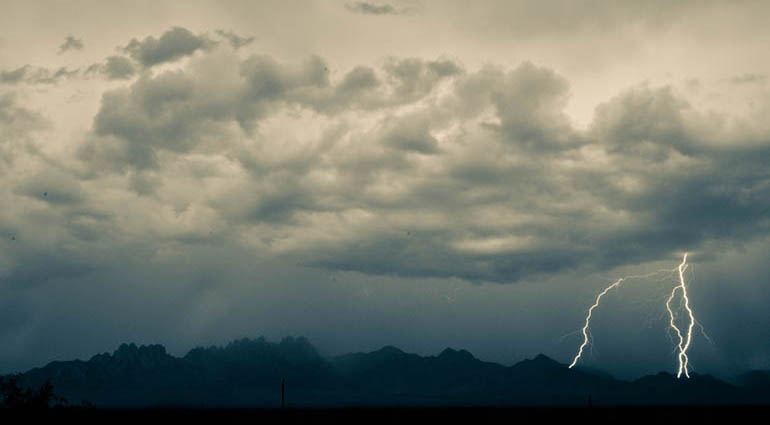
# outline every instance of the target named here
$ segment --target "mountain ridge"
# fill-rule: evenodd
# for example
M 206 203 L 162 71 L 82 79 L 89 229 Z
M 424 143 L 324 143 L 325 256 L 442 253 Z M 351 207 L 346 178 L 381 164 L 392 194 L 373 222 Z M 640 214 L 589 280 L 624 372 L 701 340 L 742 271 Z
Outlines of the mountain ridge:
M 287 380 L 289 405 L 313 407 L 364 406 L 505 406 L 528 405 L 584 405 L 590 396 L 594 404 L 619 405 L 743 404 L 770 404 L 770 371 L 754 371 L 734 385 L 708 375 L 692 374 L 692 379 L 679 379 L 665 372 L 645 376 L 632 381 L 619 380 L 607 374 L 579 368 L 572 369 L 543 354 L 507 366 L 478 359 L 468 350 L 448 348 L 433 356 L 421 356 L 387 345 L 377 350 L 324 357 L 305 337 L 286 337 L 275 343 L 260 337 L 255 339 L 242 338 L 221 346 L 195 347 L 179 358 L 169 354 L 162 345 L 121 344 L 116 350 L 95 355 L 86 360 L 55 361 L 13 376 L 23 385 L 39 386 L 50 379 L 58 394 L 74 403 L 87 402 L 104 407 L 144 407 L 153 406 L 272 407 L 280 404 L 279 386 L 282 379 Z

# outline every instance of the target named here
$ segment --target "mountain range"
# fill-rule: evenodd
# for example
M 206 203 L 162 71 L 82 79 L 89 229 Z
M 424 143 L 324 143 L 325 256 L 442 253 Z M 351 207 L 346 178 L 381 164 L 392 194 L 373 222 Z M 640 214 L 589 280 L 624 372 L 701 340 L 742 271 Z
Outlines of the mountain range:
M 140 407 L 163 406 L 190 407 L 278 407 L 281 402 L 281 381 L 286 380 L 286 405 L 299 407 L 386 406 L 570 406 L 592 404 L 599 406 L 644 405 L 743 405 L 770 404 L 770 371 L 755 371 L 742 375 L 732 384 L 707 375 L 691 374 L 691 379 L 681 379 L 664 372 L 631 381 L 620 380 L 600 372 L 578 368 L 572 369 L 542 354 L 509 366 L 479 360 L 467 351 L 448 348 L 435 356 L 412 355 L 390 345 L 369 353 L 354 353 L 325 358 L 303 337 L 288 337 L 278 342 L 270 342 L 262 338 L 236 340 L 223 347 L 194 348 L 182 357 L 170 356 L 162 345 L 123 344 L 114 352 L 95 355 L 88 360 L 58 361 L 14 376 L 21 385 L 37 387 L 50 380 L 57 394 L 66 398 L 72 404 L 88 403 L 103 407 Z

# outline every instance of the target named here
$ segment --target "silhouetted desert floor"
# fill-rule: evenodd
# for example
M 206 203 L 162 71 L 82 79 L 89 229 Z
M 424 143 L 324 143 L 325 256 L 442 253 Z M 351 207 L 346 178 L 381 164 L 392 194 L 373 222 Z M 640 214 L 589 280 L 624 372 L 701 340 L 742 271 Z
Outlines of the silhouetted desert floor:
M 704 424 L 741 423 L 769 417 L 770 406 L 738 406 L 734 407 L 592 407 L 576 408 L 572 407 L 526 408 L 354 408 L 344 409 L 177 409 L 165 408 L 143 409 L 115 409 L 57 408 L 44 411 L 0 410 L 0 423 L 23 423 L 32 420 L 44 420 L 48 423 L 142 424 L 153 423 L 210 423 L 214 424 L 231 423 L 243 424 L 272 423 L 280 424 L 291 423 L 313 424 L 318 423 L 355 424 L 389 423 L 394 424 L 410 423 L 433 424 L 455 423 L 482 424 L 537 424 L 554 421 L 558 423 L 613 423 L 619 425 L 631 423 L 661 424 L 690 423 Z

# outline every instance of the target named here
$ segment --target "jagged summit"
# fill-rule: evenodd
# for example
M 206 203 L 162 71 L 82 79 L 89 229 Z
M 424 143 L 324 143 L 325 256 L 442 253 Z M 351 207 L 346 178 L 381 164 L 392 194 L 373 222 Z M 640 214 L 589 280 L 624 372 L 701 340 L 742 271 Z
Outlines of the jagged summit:
M 471 353 L 466 350 L 462 349 L 458 350 L 455 350 L 451 348 L 445 348 L 438 356 L 439 359 L 446 359 L 464 361 L 471 361 L 476 359 Z
M 545 355 L 541 353 L 540 353 L 532 359 L 533 361 L 542 362 L 548 362 L 557 363 L 556 361 Z
M 109 365 L 114 369 L 130 367 L 133 365 L 144 368 L 150 368 L 173 360 L 174 358 L 167 353 L 165 347 L 159 344 L 143 345 L 137 345 L 134 343 L 123 343 L 111 353 L 104 353 L 95 355 L 90 358 L 87 363 L 92 363 L 102 365 Z
M 165 347 L 159 344 L 143 345 L 138 346 L 134 343 L 127 344 L 123 343 L 113 353 L 113 357 L 118 358 L 149 357 L 161 357 L 167 355 Z

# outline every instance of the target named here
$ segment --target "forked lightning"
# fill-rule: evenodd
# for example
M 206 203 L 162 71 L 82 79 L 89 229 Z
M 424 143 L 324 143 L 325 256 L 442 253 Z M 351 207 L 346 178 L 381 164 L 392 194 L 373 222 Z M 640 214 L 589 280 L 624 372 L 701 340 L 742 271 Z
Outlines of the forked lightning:
M 663 273 L 678 273 L 678 284 L 672 290 L 670 295 L 667 299 L 665 305 L 669 315 L 669 326 L 676 333 L 678 340 L 677 348 L 678 352 L 677 358 L 678 362 L 677 379 L 683 375 L 689 379 L 689 360 L 687 352 L 691 345 L 693 329 L 696 321 L 690 305 L 684 273 L 688 266 L 687 261 L 688 253 L 684 253 L 683 262 L 675 269 L 669 270 L 663 270 L 645 275 L 626 276 L 619 279 L 607 287 L 598 294 L 593 304 L 588 310 L 582 330 L 583 340 L 569 368 L 573 368 L 582 356 L 591 339 L 589 331 L 590 322 L 594 312 L 598 307 L 603 296 L 613 289 L 619 287 L 625 280 L 647 278 Z M 686 311 L 689 322 L 684 333 L 676 324 L 676 315 L 672 307 L 672 302 L 680 291 L 682 295 L 682 308 Z

